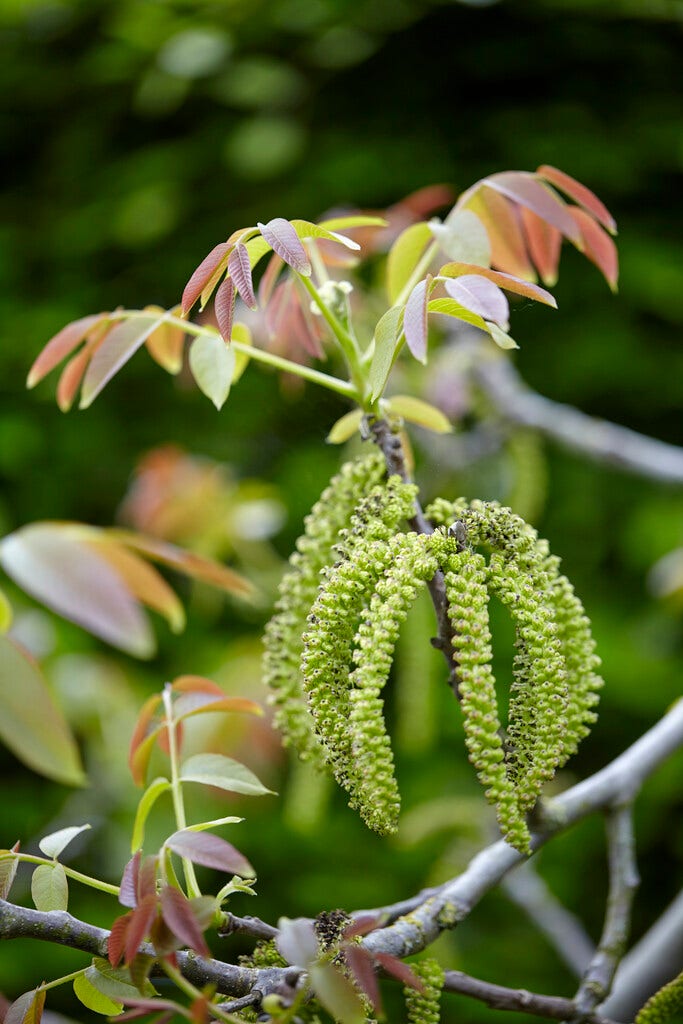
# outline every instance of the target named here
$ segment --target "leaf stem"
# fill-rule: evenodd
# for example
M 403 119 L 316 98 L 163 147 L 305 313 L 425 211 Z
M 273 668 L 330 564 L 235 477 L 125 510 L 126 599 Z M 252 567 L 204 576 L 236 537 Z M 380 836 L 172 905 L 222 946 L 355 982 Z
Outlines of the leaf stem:
M 185 829 L 187 825 L 182 788 L 179 771 L 179 755 L 176 731 L 177 722 L 174 717 L 171 686 L 166 683 L 162 696 L 165 712 L 165 721 L 168 737 L 171 783 L 171 790 L 177 830 Z M 196 877 L 193 864 L 187 858 L 182 858 L 182 864 L 189 898 L 200 896 L 201 892 Z
M 332 331 L 339 345 L 348 367 L 356 399 L 362 404 L 366 389 L 366 374 L 362 364 L 362 355 L 352 334 L 347 330 L 322 299 L 316 287 L 309 277 L 298 276 L 301 281 L 320 311 L 323 317 Z
M 177 988 L 181 991 L 193 1001 L 202 997 L 203 993 L 187 980 L 179 970 L 171 965 L 166 959 L 161 961 L 161 967 L 172 982 L 173 981 Z M 210 1003 L 208 1008 L 210 1013 L 217 1019 L 226 1022 L 226 1024 L 243 1024 L 240 1018 L 233 1016 L 214 1004 Z
M 120 890 L 118 886 L 114 885 L 86 875 L 67 866 L 62 864 L 66 875 L 74 880 L 98 890 L 114 896 L 118 897 Z M 51 866 L 55 864 L 55 860 L 48 858 L 20 853 L 7 852 L 0 854 L 0 862 L 6 860 L 14 859 L 24 863 L 29 863 L 41 865 L 46 864 Z
M 44 982 L 36 988 L 37 992 L 50 990 L 51 989 L 75 980 L 79 976 L 84 975 L 88 968 L 85 967 L 66 975 L 48 982 Z

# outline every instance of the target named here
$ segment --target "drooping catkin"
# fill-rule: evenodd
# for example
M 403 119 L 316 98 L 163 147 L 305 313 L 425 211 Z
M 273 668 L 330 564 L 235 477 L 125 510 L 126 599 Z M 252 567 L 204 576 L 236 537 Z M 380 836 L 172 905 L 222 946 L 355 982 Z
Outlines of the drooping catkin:
M 306 518 L 304 534 L 297 540 L 296 550 L 290 558 L 290 568 L 281 581 L 275 613 L 266 627 L 264 642 L 264 680 L 271 689 L 271 702 L 276 705 L 275 725 L 283 731 L 286 744 L 294 746 L 302 758 L 319 757 L 319 748 L 301 687 L 300 660 L 307 617 L 318 590 L 321 570 L 333 559 L 333 547 L 342 528 L 348 525 L 354 510 L 363 496 L 380 482 L 385 474 L 385 462 L 380 452 L 375 449 L 358 460 L 346 463 L 332 479 Z
M 441 994 L 444 984 L 444 974 L 443 970 L 436 960 L 430 958 L 411 964 L 412 971 L 423 981 L 423 992 L 408 986 L 404 987 L 408 1024 L 439 1024 L 440 1018 L 440 1006 Z

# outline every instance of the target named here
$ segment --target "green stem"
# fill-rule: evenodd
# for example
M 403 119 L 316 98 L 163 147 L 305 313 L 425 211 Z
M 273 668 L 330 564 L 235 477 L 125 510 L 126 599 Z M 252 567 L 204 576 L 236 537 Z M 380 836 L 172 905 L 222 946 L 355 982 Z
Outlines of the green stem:
M 358 401 L 358 396 L 364 396 L 365 388 L 365 374 L 362 364 L 362 357 L 355 340 L 321 298 L 318 291 L 310 278 L 298 275 L 301 281 L 320 311 L 338 342 L 347 364 L 354 387 L 354 394 Z
M 59 986 L 60 985 L 73 981 L 78 977 L 85 974 L 88 968 L 86 967 L 49 982 L 45 982 L 38 986 L 36 991 L 46 991 Z
M 169 683 L 163 690 L 163 700 L 165 711 L 165 719 L 168 737 L 172 798 L 177 829 L 181 830 L 187 827 L 182 787 L 179 771 L 179 754 L 176 733 L 176 723 L 173 710 L 172 693 Z M 182 857 L 182 864 L 189 898 L 200 896 L 201 891 L 198 885 L 192 862 Z
M 203 996 L 203 993 L 188 981 L 177 968 L 173 967 L 165 958 L 161 962 L 161 967 L 169 978 L 173 981 L 177 988 L 181 991 L 193 1001 Z M 241 1019 L 226 1012 L 215 1005 L 209 1004 L 209 1012 L 217 1019 L 226 1022 L 226 1024 L 244 1024 Z
M 232 340 L 231 347 L 253 360 L 310 381 L 351 400 L 357 401 L 359 392 L 353 384 L 312 368 L 286 359 L 264 350 Z M 199 325 L 169 314 L 165 318 L 165 322 L 180 327 L 188 333 L 197 336 L 216 337 L 218 333 L 214 328 Z M 139 310 L 122 310 L 111 314 L 110 320 L 119 320 L 130 319 L 140 315 Z
M 63 864 L 62 865 L 66 875 L 74 880 L 98 890 L 114 896 L 118 897 L 121 889 L 117 886 L 86 875 Z M 9 852 L 0 854 L 0 862 L 6 860 L 13 859 L 25 863 L 30 863 L 40 865 L 46 864 L 51 866 L 55 864 L 55 860 L 27 854 Z

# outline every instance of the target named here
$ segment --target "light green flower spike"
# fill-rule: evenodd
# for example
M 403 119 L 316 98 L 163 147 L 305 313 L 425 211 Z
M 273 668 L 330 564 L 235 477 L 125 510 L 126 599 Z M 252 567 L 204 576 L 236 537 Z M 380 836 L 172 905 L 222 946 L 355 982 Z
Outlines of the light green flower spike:
M 375 449 L 365 457 L 345 464 L 327 487 L 305 521 L 305 532 L 297 542 L 297 549 L 290 559 L 291 570 L 282 579 L 275 614 L 266 627 L 264 642 L 264 680 L 272 690 L 271 702 L 276 705 L 275 724 L 284 734 L 286 744 L 293 745 L 304 759 L 313 757 L 320 761 L 319 747 L 301 688 L 300 660 L 307 617 L 318 590 L 321 570 L 333 560 L 333 547 L 342 528 L 348 525 L 354 509 L 365 494 L 380 482 L 385 473 L 385 464 L 381 453 Z
M 677 977 L 657 991 L 645 1004 L 635 1017 L 635 1024 L 665 1024 L 673 1018 L 679 1016 L 683 1010 L 683 971 Z
M 444 972 L 440 965 L 434 959 L 425 959 L 410 965 L 414 973 L 422 980 L 424 987 L 422 993 L 409 986 L 404 987 L 408 1024 L 439 1024 L 440 1018 L 440 1001 L 444 983 Z

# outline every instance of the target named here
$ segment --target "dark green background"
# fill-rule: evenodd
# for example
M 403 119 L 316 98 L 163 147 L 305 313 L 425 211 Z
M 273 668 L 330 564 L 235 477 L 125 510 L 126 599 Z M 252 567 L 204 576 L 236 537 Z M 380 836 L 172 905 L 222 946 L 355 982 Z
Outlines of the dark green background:
M 680 238 L 683 135 L 680 2 L 510 0 L 489 4 L 301 0 L 219 3 L 134 0 L 35 3 L 6 0 L 0 11 L 0 134 L 3 144 L 0 244 L 2 303 L 0 359 L 0 532 L 43 517 L 111 523 L 137 457 L 168 440 L 233 465 L 236 475 L 276 482 L 291 513 L 277 543 L 283 557 L 290 550 L 306 510 L 338 463 L 339 452 L 321 442 L 342 408 L 336 400 L 310 388 L 298 397 L 282 395 L 275 378 L 253 367 L 220 416 L 200 394 L 179 387 L 140 353 L 89 411 L 61 415 L 55 405 L 53 380 L 26 394 L 25 373 L 45 340 L 70 318 L 118 305 L 173 304 L 200 256 L 235 227 L 278 215 L 312 217 L 341 202 L 381 208 L 420 186 L 444 180 L 461 190 L 488 172 L 555 164 L 595 189 L 618 219 L 622 272 L 618 297 L 572 249 L 563 255 L 556 313 L 524 305 L 513 317 L 512 332 L 522 346 L 515 362 L 530 384 L 552 397 L 677 443 L 683 387 L 683 245 Z M 600 723 L 570 768 L 577 776 L 598 768 L 642 732 L 681 691 L 681 613 L 648 597 L 644 578 L 654 560 L 683 542 L 682 491 L 627 477 L 548 449 L 548 500 L 537 525 L 560 554 L 594 621 L 607 682 Z M 418 890 L 459 829 L 456 824 L 410 849 L 368 836 L 337 796 L 330 816 L 310 835 L 281 820 L 278 801 L 243 806 L 242 845 L 259 870 L 260 900 L 235 903 L 235 911 L 275 917 L 387 902 Z M 570 995 L 574 984 L 545 943 L 502 897 L 494 893 L 443 948 L 443 960 L 493 981 Z M 184 637 L 171 639 L 160 623 L 160 656 L 144 668 L 106 653 L 107 670 L 115 676 L 106 699 L 128 706 L 178 671 L 213 671 L 244 632 L 257 640 L 259 619 L 200 604 Z M 680 885 L 683 844 L 680 756 L 653 779 L 638 806 L 641 891 L 635 910 L 635 933 L 642 932 Z M 591 821 L 541 855 L 542 870 L 558 894 L 599 934 L 605 875 L 599 822 Z M 100 797 L 74 796 L 25 772 L 5 753 L 1 843 L 28 842 L 62 817 L 92 813 Z M 457 738 L 457 712 L 442 693 L 443 734 L 427 755 L 402 754 L 399 764 L 407 809 L 433 796 L 473 792 L 470 773 Z M 83 962 L 77 954 L 19 943 L 0 952 L 0 988 L 10 996 Z M 80 862 L 115 879 L 123 864 L 133 789 L 114 772 L 107 797 L 114 820 L 98 830 Z M 99 728 L 82 708 L 77 724 L 95 774 L 108 775 Z M 98 647 L 75 628 L 59 625 L 47 669 L 67 651 L 94 652 Z M 443 1020 L 491 1020 L 494 1013 L 449 996 Z M 113 907 L 92 908 L 79 892 L 72 909 L 107 924 Z M 269 776 L 277 788 L 287 788 L 274 762 Z M 428 490 L 431 470 L 423 457 L 419 472 Z M 49 1005 L 70 1009 L 60 989 Z M 483 466 L 481 488 L 492 487 Z

